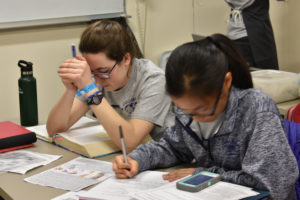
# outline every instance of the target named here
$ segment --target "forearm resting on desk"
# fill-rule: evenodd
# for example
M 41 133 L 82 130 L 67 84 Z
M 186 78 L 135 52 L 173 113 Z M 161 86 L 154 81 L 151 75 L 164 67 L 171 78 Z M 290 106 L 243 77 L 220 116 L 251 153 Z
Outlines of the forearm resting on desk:
M 94 105 L 90 106 L 90 107 L 103 127 L 104 127 L 108 134 L 117 146 L 121 149 L 122 147 L 119 132 L 119 126 L 122 126 L 126 148 L 126 150 L 128 153 L 135 149 L 150 132 L 154 126 L 151 122 L 139 119 L 132 119 L 129 121 L 127 121 L 117 113 L 114 109 L 108 102 L 104 97 L 100 105 Z
M 53 136 L 57 133 L 66 131 L 88 111 L 89 107 L 75 97 L 75 93 L 71 91 L 67 90 L 66 90 L 60 99 L 53 108 L 50 113 L 48 117 L 47 124 L 47 131 L 49 136 Z

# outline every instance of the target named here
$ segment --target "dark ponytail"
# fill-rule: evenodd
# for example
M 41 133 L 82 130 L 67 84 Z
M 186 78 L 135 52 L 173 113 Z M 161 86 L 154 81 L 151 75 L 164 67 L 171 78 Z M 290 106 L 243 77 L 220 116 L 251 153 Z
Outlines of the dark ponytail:
M 252 88 L 253 85 L 249 69 L 245 59 L 232 41 L 222 34 L 215 34 L 202 40 L 186 43 L 176 48 L 169 57 L 166 68 L 166 91 L 172 96 L 179 97 L 187 93 L 193 95 L 210 95 L 220 89 L 224 81 L 224 78 L 227 72 L 232 72 L 232 85 L 238 88 L 243 89 Z

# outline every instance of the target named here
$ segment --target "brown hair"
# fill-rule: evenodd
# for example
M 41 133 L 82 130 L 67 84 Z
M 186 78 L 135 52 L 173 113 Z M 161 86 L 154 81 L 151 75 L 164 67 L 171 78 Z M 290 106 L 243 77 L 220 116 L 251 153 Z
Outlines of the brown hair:
M 97 53 L 101 52 L 105 53 L 108 58 L 114 60 L 118 62 L 122 61 L 123 58 L 126 53 L 130 54 L 131 58 L 134 58 L 136 54 L 135 46 L 131 37 L 127 30 L 120 24 L 118 22 L 109 20 L 101 20 L 89 25 L 86 29 L 82 34 L 79 46 L 80 53 Z

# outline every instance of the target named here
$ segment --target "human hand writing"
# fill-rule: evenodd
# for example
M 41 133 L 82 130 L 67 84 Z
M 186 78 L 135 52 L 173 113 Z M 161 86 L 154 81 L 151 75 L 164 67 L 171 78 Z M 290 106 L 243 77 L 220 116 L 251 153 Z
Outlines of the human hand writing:
M 126 178 L 130 178 L 137 174 L 138 172 L 138 167 L 139 165 L 137 161 L 128 156 L 127 157 L 128 164 L 124 162 L 124 158 L 121 154 L 120 156 L 116 156 L 113 162 L 113 170 L 115 173 L 117 178 L 121 178 L 125 179 Z

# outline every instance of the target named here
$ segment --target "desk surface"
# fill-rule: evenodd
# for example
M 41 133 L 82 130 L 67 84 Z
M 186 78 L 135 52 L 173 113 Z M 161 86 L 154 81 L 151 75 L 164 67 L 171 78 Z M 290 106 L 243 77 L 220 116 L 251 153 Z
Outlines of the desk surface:
M 67 192 L 69 191 L 48 187 L 32 184 L 24 181 L 25 178 L 62 164 L 79 156 L 78 155 L 54 145 L 49 143 L 38 140 L 33 147 L 27 148 L 27 150 L 42 153 L 57 155 L 61 155 L 63 157 L 45 166 L 41 166 L 26 173 L 25 175 L 13 173 L 6 173 L 0 174 L 0 195 L 7 200 L 22 200 L 26 199 L 35 200 L 47 200 L 55 197 Z M 112 161 L 117 154 L 113 154 L 100 158 L 98 158 L 99 160 Z
M 26 149 L 35 152 L 57 155 L 61 155 L 63 157 L 45 166 L 42 166 L 32 170 L 23 175 L 14 173 L 6 173 L 0 174 L 0 195 L 6 200 L 22 200 L 26 199 L 35 200 L 48 200 L 68 192 L 68 191 L 60 189 L 32 184 L 24 181 L 25 178 L 49 169 L 69 161 L 79 156 L 78 155 L 54 145 L 49 143 L 38 140 L 34 146 Z M 117 154 L 112 154 L 97 159 L 111 162 Z M 170 168 L 161 170 L 159 171 L 169 171 L 177 169 L 184 167 L 184 165 L 181 165 Z M 85 189 L 91 189 L 94 186 L 91 186 Z

